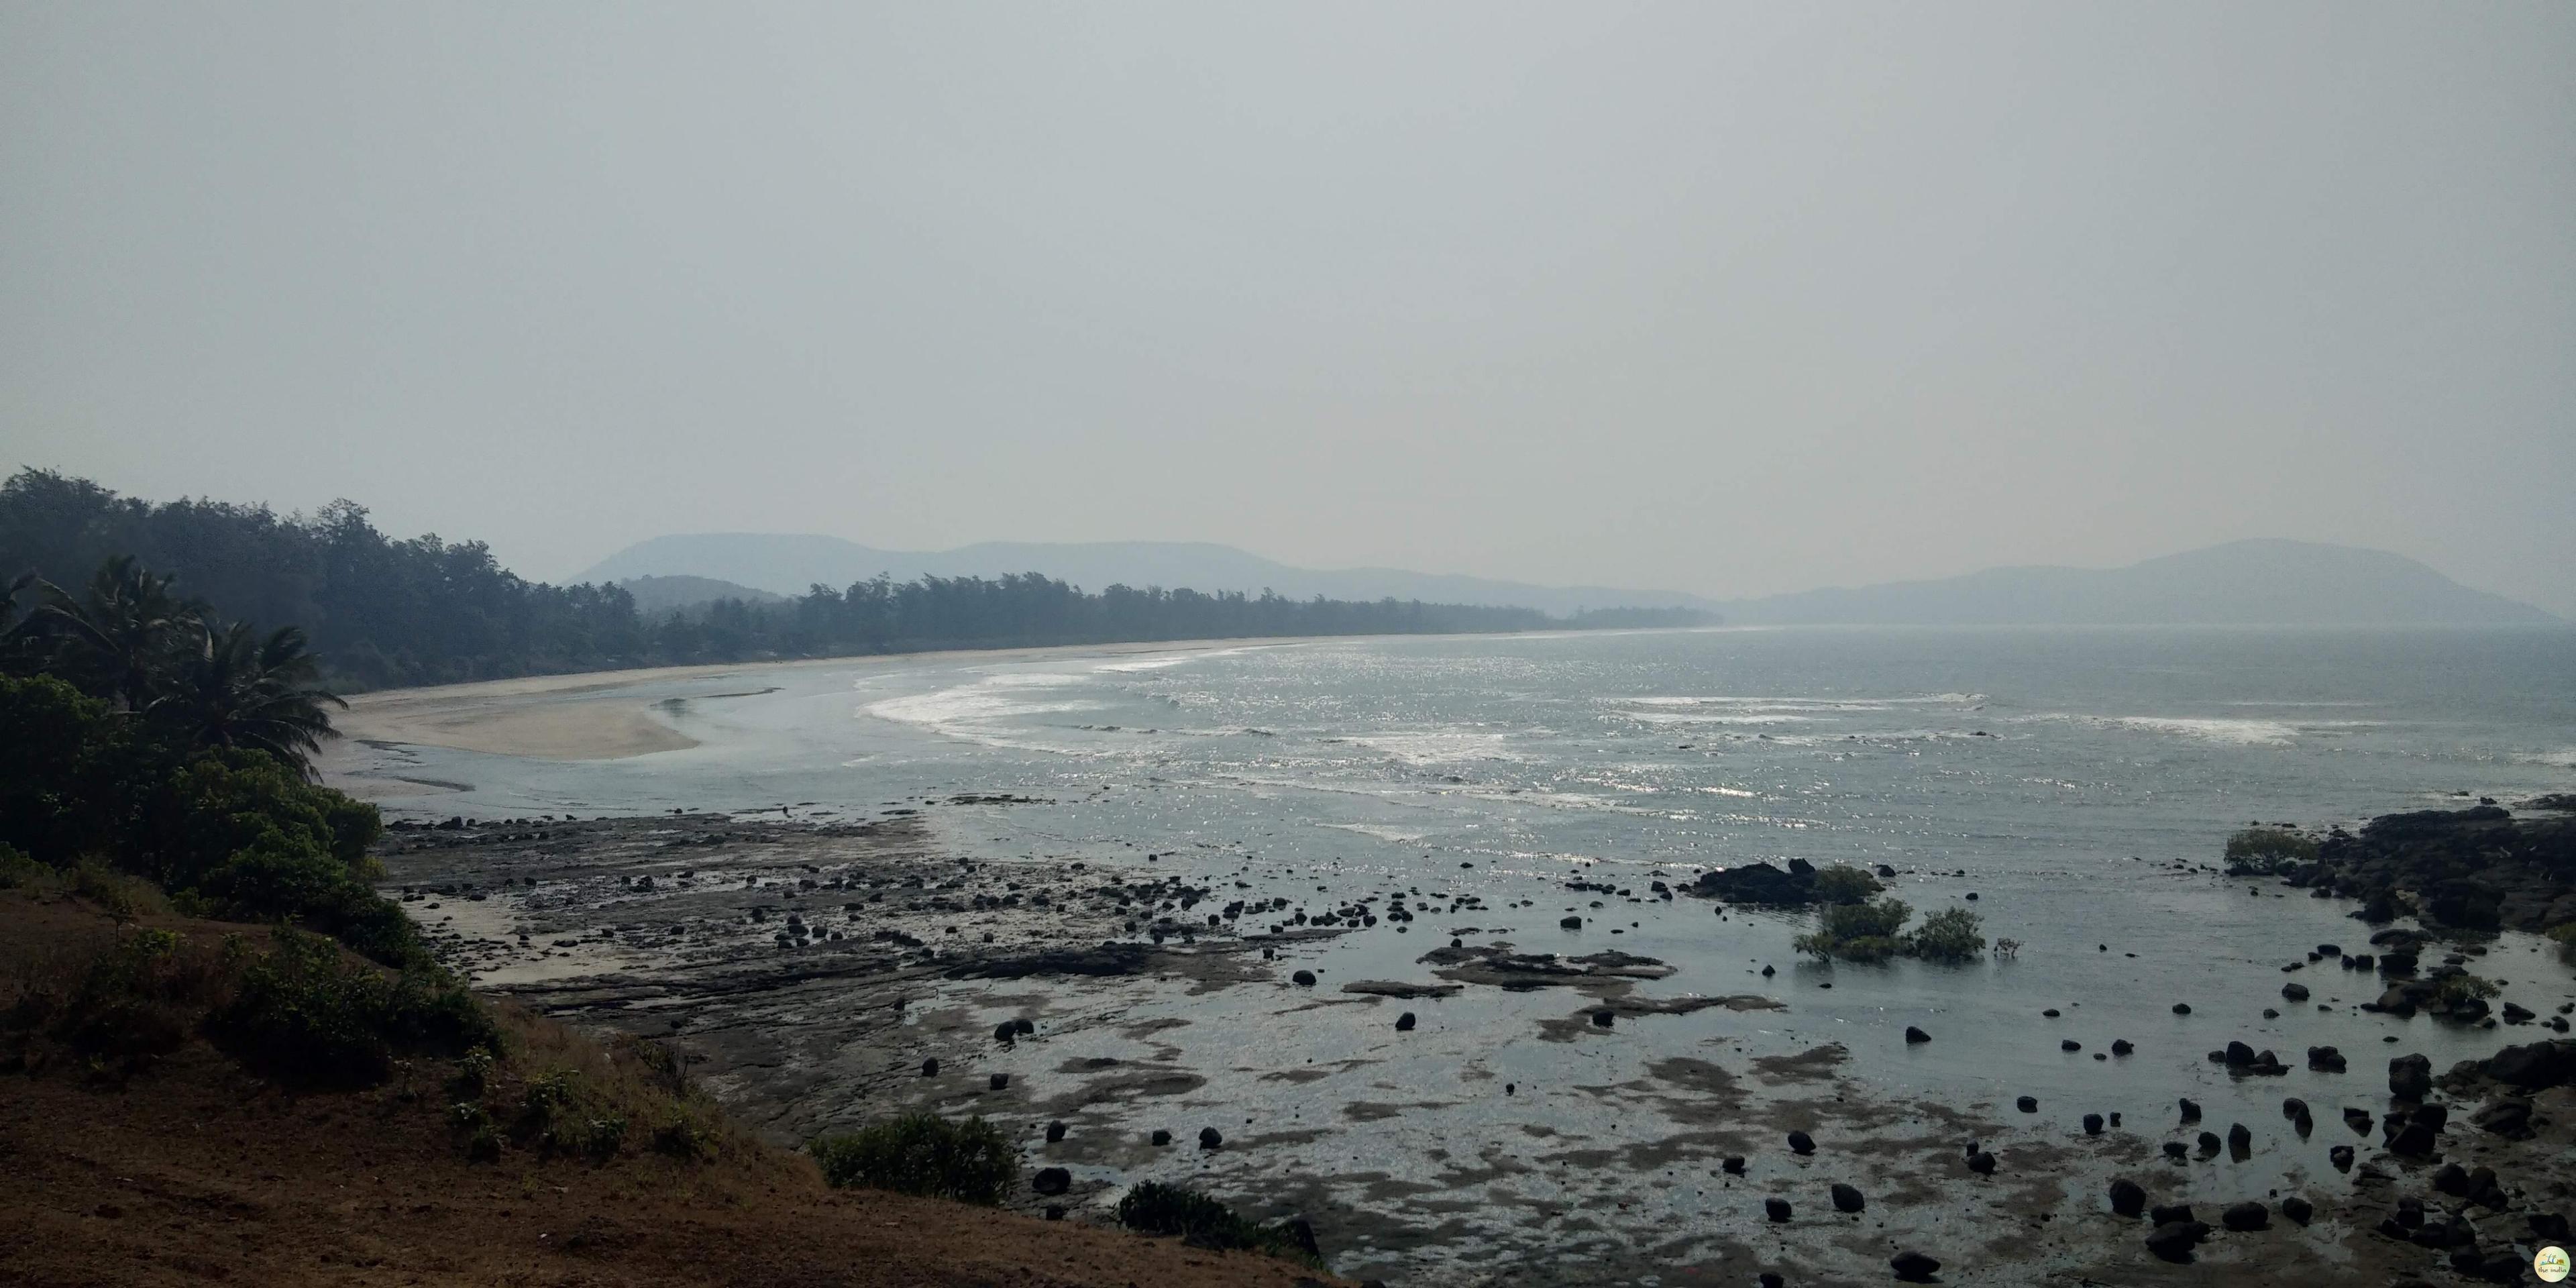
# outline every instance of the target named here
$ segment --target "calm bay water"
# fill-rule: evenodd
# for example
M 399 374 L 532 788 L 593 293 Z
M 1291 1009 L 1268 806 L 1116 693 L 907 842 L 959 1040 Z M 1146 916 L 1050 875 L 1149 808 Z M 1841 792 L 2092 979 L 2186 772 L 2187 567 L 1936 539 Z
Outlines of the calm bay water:
M 1628 950 L 1680 968 L 1646 995 L 1767 993 L 1788 1009 L 1647 1017 L 1601 1039 L 1548 1040 L 1538 1023 L 1574 1014 L 1580 998 L 1483 990 L 1423 1004 L 1423 1033 L 1395 1042 L 1377 1008 L 1281 1006 L 1275 992 L 1133 985 L 1115 998 L 1119 1018 L 1186 1018 L 1193 1066 L 1211 1079 L 1191 1102 L 1244 1120 L 1334 1129 L 1262 1154 L 1190 1160 L 1217 1181 L 1256 1187 L 1284 1172 L 1456 1189 L 1461 1162 L 1525 1137 L 1653 1140 L 1659 1129 L 1634 1098 L 1549 1092 L 1637 1083 L 1656 1059 L 1684 1053 L 1730 1066 L 1839 1043 L 1846 1077 L 1886 1096 L 1990 1106 L 2037 1094 L 2048 1134 L 2087 1110 L 2122 1110 L 2164 1132 L 2177 1094 L 2208 1102 L 2212 1122 L 2279 1123 L 2279 1097 L 2372 1104 L 2387 1053 L 2424 1050 L 2437 1064 L 2493 1050 L 2503 1036 L 2354 1012 L 2376 985 L 2328 968 L 2304 972 L 2314 1005 L 2282 1003 L 2278 969 L 2318 942 L 2366 939 L 2346 904 L 2174 867 L 2215 862 L 2225 833 L 2252 820 L 2347 824 L 2380 813 L 2576 789 L 2576 631 L 2460 631 L 1803 629 L 1369 640 L 1013 661 L 864 662 L 655 683 L 634 692 L 700 747 L 623 761 L 550 764 L 418 747 L 381 754 L 375 769 L 475 785 L 472 791 L 392 802 L 426 815 L 779 808 L 857 816 L 963 791 L 1025 793 L 1051 804 L 941 808 L 928 817 L 959 854 L 1159 866 L 1317 911 L 1368 893 L 1476 894 L 1486 910 L 1425 914 L 1406 936 L 1387 923 L 1293 955 L 1336 981 L 1428 978 L 1414 958 L 1453 935 L 1544 951 Z M 1789 951 L 1801 918 L 1718 914 L 1705 900 L 1632 902 L 1563 888 L 1575 876 L 1635 890 L 1720 865 L 1791 858 L 1897 867 L 1894 892 L 1923 912 L 1976 900 L 1988 934 L 2022 940 L 2020 958 L 1961 967 L 1819 965 Z M 1669 1178 L 1706 1169 L 1689 1162 L 1647 1190 L 1538 1165 L 1476 1174 L 1483 1202 L 1505 1213 L 1564 1208 L 1609 1183 L 1643 1227 L 1709 1216 L 1710 1194 Z M 1337 1268 L 1465 1271 L 1512 1250 L 1517 1216 L 1482 1224 L 1380 1187 L 1363 1200 L 1453 1232 L 1336 1259 Z M 2570 973 L 2524 937 L 2506 936 L 2478 969 L 2544 1015 L 2576 992 Z M 2308 1044 L 2340 1045 L 2354 1073 L 2232 1082 L 2202 1054 L 2239 1036 L 2295 1064 Z M 2326 1145 L 2270 1131 L 2257 1151 L 2270 1176 L 2323 1176 Z M 1366 1060 L 1365 1081 L 1284 1082 L 1265 1073 Z M 1065 1051 L 1120 1051 L 1109 1029 L 1066 1025 Z M 2097 1062 L 2114 1037 L 2136 1042 L 2138 1056 Z M 1355 1101 L 1409 1105 L 1362 1122 Z M 1937 1037 L 1913 1048 L 1896 1037 L 1910 1023 Z M 1582 1255 L 1581 1241 L 1554 1237 L 1550 1255 Z

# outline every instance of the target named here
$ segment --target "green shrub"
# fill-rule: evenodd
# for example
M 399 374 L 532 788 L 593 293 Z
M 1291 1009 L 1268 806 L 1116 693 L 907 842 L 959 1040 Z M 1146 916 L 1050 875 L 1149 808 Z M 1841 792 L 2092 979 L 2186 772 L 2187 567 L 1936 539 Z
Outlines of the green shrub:
M 1896 937 L 1910 914 L 1909 906 L 1891 897 L 1855 904 L 1829 904 L 1819 909 L 1817 930 L 1792 942 L 1795 949 L 1828 960 L 1878 961 L 1895 954 L 1898 946 Z
M 710 1125 L 701 1121 L 685 1109 L 672 1109 L 655 1127 L 650 1136 L 651 1147 L 658 1153 L 684 1161 L 698 1161 L 713 1157 L 717 1150 L 717 1135 Z
M 1835 905 L 1850 905 L 1863 903 L 1884 888 L 1875 876 L 1862 869 L 1846 865 L 1833 865 L 1818 870 L 1813 880 L 1813 893 L 1820 902 Z
M 2446 1007 L 2467 1000 L 2489 1000 L 2501 995 L 2501 987 L 2491 980 L 2464 972 L 2440 978 L 2435 988 L 2434 1001 L 2436 1007 Z
M 0 889 L 27 888 L 37 887 L 50 882 L 55 874 L 51 867 L 31 858 L 13 846 L 0 841 Z
M 208 1019 L 211 1036 L 239 1058 L 287 1080 L 317 1085 L 364 1086 L 383 1080 L 396 1056 L 415 1053 L 457 1057 L 478 1046 L 496 1047 L 501 1039 L 495 1023 L 464 987 L 445 975 L 421 970 L 392 974 L 344 958 L 339 947 L 327 939 L 282 928 L 275 932 L 274 950 L 244 967 L 236 996 Z
M 1224 1204 L 1188 1188 L 1147 1181 L 1131 1189 L 1118 1203 L 1117 1216 L 1122 1226 L 1155 1236 L 1179 1236 L 1194 1246 L 1225 1250 L 1250 1250 L 1320 1264 L 1319 1253 L 1302 1221 L 1265 1226 L 1243 1217 Z
M 955 1123 L 928 1113 L 911 1113 L 851 1132 L 818 1136 L 807 1149 L 834 1187 L 866 1187 L 987 1205 L 997 1204 L 1006 1195 L 1018 1171 L 1018 1152 L 1000 1131 L 978 1117 Z
M 1971 960 L 1982 954 L 1987 943 L 1981 932 L 1981 920 L 1975 913 L 1963 908 L 1953 907 L 1928 915 L 1920 927 L 1905 938 L 1904 950 L 1909 955 L 1928 960 L 1950 962 Z
M 51 1008 L 50 1027 L 76 1051 L 94 1059 L 115 1059 L 131 1070 L 184 1045 L 209 999 L 221 990 L 221 971 L 207 952 L 193 949 L 167 930 L 128 930 L 92 958 L 69 995 Z
M 2225 848 L 2226 872 L 2232 876 L 2260 876 L 2281 875 L 2297 867 L 2317 861 L 2320 849 L 2313 839 L 2289 829 L 2276 827 L 2252 827 L 2237 831 L 2228 838 Z

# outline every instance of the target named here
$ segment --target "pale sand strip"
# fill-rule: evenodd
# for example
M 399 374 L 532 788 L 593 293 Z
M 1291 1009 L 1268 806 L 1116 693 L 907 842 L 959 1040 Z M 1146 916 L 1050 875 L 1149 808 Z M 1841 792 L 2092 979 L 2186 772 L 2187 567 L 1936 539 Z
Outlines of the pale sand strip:
M 358 694 L 333 722 L 350 741 L 424 745 L 502 755 L 557 760 L 614 759 L 688 748 L 698 744 L 652 716 L 648 704 L 618 691 L 653 682 L 722 677 L 752 678 L 789 670 L 961 659 L 1007 662 L 1066 656 L 1117 657 L 1316 642 L 1309 637 L 1071 646 L 1004 650 L 956 650 L 755 663 L 664 667 L 529 677 Z

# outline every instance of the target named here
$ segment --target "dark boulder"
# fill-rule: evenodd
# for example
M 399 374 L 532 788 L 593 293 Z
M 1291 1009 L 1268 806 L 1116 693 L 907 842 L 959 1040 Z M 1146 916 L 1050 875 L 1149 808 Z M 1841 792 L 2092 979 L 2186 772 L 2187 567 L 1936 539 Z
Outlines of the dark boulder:
M 1776 1223 L 1790 1221 L 1792 1213 L 1791 1206 L 1785 1199 L 1769 1198 L 1764 1201 L 1766 1215 L 1769 1220 Z
M 1830 1190 L 1832 1201 L 1836 1210 L 1843 1213 L 1857 1213 L 1863 1211 L 1866 1205 L 1864 1197 L 1857 1188 L 1845 1183 L 1834 1183 Z
M 1900 1281 L 1913 1282 L 1930 1282 L 1941 1266 L 1940 1261 L 1918 1251 L 1906 1250 L 1891 1258 L 1890 1265 L 1895 1277 Z
M 1990 1175 L 1995 1171 L 1997 1164 L 1996 1156 L 1990 1152 L 1979 1150 L 1968 1155 L 1966 1163 L 1970 1170 L 1977 1175 Z
M 920 1070 L 921 1077 L 933 1077 L 937 1075 L 940 1067 L 939 1061 L 935 1058 L 923 1060 Z
M 2111 1208 L 2116 1214 L 2126 1217 L 2138 1217 L 2145 1209 L 2147 1197 L 2143 1188 L 2132 1181 L 2122 1178 L 2111 1181 L 2108 1192 Z
M 2181 1098 L 2179 1102 L 2180 1122 L 2187 1123 L 2199 1121 L 2202 1116 L 2201 1106 L 2189 1098 Z
M 1069 1169 L 1061 1167 L 1048 1167 L 1039 1170 L 1033 1174 L 1031 1184 L 1033 1192 L 1042 1196 L 1058 1196 L 1069 1192 L 1071 1181 Z
M 2229 1205 L 2222 1210 L 2221 1217 L 2224 1228 L 2232 1232 L 2248 1232 L 2266 1229 L 2269 1225 L 2269 1211 L 2262 1202 L 2249 1200 Z
M 1317 983 L 1317 978 L 1311 970 L 1299 969 L 1292 974 L 1292 982 L 1298 986 L 1311 987 Z
M 1199 1147 L 1204 1150 L 1212 1150 L 1220 1148 L 1223 1142 L 1223 1138 L 1220 1132 L 1211 1126 L 1202 1129 L 1198 1135 Z
M 2302 1197 L 2294 1195 L 2283 1198 L 2280 1202 L 2280 1209 L 2283 1216 L 2294 1223 L 2303 1226 L 2310 1222 L 2314 1213 L 2313 1205 Z
M 2123 1056 L 2132 1054 L 2134 1050 L 2133 1044 L 2125 1039 L 2115 1039 L 2112 1043 L 2110 1048 L 2112 1055 Z
M 2184 1158 L 2188 1151 L 2188 1147 L 2181 1142 L 2166 1142 L 2162 1147 L 2164 1154 L 2173 1159 L 2180 1160 Z
M 1793 1130 L 1787 1134 L 1787 1143 L 1792 1152 L 1799 1155 L 1808 1155 L 1814 1152 L 1815 1146 L 1811 1136 L 1806 1132 Z
M 2306 1056 L 2307 1066 L 2311 1071 L 2337 1073 L 2343 1073 L 2348 1065 L 2346 1059 L 2335 1046 L 2313 1046 L 2307 1049 Z
M 1930 1035 L 1920 1028 L 1915 1026 L 1908 1026 L 1905 1031 L 1905 1039 L 1908 1044 L 1926 1043 L 1932 1040 Z
M 2182 1015 L 2187 1015 L 2191 1013 L 2191 1008 L 2187 1002 L 2177 1002 L 2172 1005 L 2171 1010 L 2173 1014 Z
M 2337 1145 L 2329 1149 L 2329 1162 L 2339 1171 L 2348 1172 L 2354 1164 L 2355 1154 L 2353 1147 L 2346 1145 Z
M 2038 1109 L 2038 1103 L 2035 1097 L 2024 1095 L 2016 1099 L 2016 1107 L 2019 1112 L 2028 1113 L 2036 1113 Z
M 2194 1219 L 2191 1207 L 2187 1204 L 2157 1205 L 2150 1210 L 2151 1224 L 2162 1225 L 2183 1222 L 2189 1222 Z
M 2546 1041 L 2502 1048 L 2479 1067 L 2486 1076 L 2527 1093 L 2576 1082 L 2576 1039 L 2554 1039 Z
M 2209 1228 L 2205 1223 L 2194 1221 L 2180 1221 L 2158 1225 L 2145 1239 L 2145 1245 L 2152 1254 L 2168 1262 L 2187 1263 L 2193 1259 L 2193 1249 L 2208 1236 Z
M 1000 1091 L 1008 1088 L 1010 1082 L 1011 1074 L 1004 1072 L 996 1072 L 989 1075 L 988 1084 L 991 1090 Z
M 1156 1129 L 1150 1133 L 1149 1140 L 1150 1144 L 1156 1147 L 1169 1146 L 1172 1137 L 1170 1131 L 1166 1129 Z
M 2431 1092 L 2430 1060 L 2422 1054 L 2411 1054 L 2393 1058 L 2389 1063 L 2389 1085 L 2391 1094 L 2400 1100 L 2421 1101 Z
M 1732 1175 L 1744 1175 L 1746 1171 L 1746 1160 L 1744 1156 L 1727 1156 L 1722 1163 L 1722 1167 L 1725 1172 Z
M 1409 1011 L 1401 1014 L 1395 1022 L 1395 1029 L 1400 1032 L 1409 1032 L 1415 1030 L 1417 1023 L 1417 1018 L 1414 1013 Z
M 1067 1124 L 1059 1120 L 1048 1122 L 1045 1131 L 1045 1138 L 1048 1143 L 1058 1143 L 1065 1139 L 1068 1129 Z
M 2094 1113 L 2084 1114 L 2081 1121 L 2084 1131 L 2089 1135 L 2098 1135 L 2103 1131 L 2104 1121 L 2100 1114 Z
M 2308 1000 L 2310 996 L 2309 990 L 2302 984 L 2292 982 L 2284 985 L 2281 991 L 2283 997 L 2287 1000 L 2295 1002 L 2302 1002 Z
M 1579 915 L 1570 915 L 1561 919 L 1560 928 L 1570 930 L 1578 930 L 1582 928 L 1583 922 Z
M 2230 1040 L 2225 1049 L 2223 1062 L 2231 1068 L 2238 1068 L 2251 1066 L 2257 1063 L 2257 1055 L 2253 1048 L 2241 1041 Z

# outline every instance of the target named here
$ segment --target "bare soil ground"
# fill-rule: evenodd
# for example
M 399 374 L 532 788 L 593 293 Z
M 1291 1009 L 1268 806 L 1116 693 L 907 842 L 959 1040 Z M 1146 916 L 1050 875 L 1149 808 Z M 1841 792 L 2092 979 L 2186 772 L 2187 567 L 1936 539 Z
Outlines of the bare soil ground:
M 297 1093 L 255 1076 L 202 1042 L 192 1042 L 136 1073 L 105 1069 L 16 1033 L 0 1034 L 0 1284 L 521 1285 L 1116 1285 L 1289 1285 L 1327 1282 L 1301 1266 L 1246 1254 L 1211 1252 L 1114 1230 L 874 1192 L 829 1190 L 808 1162 L 728 1126 L 711 1161 L 685 1162 L 630 1148 L 603 1164 L 513 1150 L 496 1162 L 471 1162 L 444 1117 L 447 1062 L 415 1061 L 378 1088 L 346 1093 Z M 0 891 L 0 1004 L 106 943 L 118 930 L 106 915 L 77 900 Z M 505 1006 L 518 1058 L 579 1065 L 601 1059 L 595 1043 Z M 194 937 L 258 930 L 145 913 L 139 922 Z

